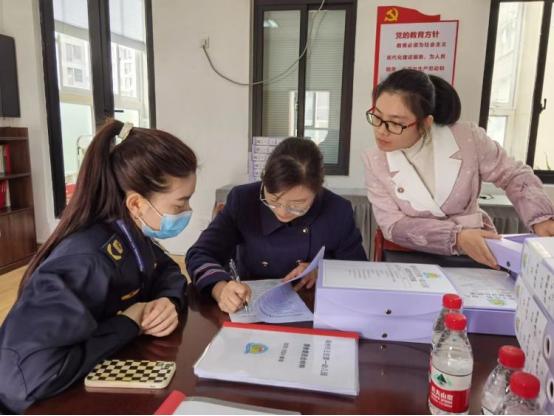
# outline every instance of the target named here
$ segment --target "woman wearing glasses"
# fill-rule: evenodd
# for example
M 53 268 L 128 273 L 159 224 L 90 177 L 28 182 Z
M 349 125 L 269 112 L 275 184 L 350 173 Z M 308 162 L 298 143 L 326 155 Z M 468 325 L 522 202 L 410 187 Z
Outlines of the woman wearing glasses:
M 546 236 L 554 234 L 554 207 L 531 168 L 510 158 L 498 143 L 487 137 L 484 130 L 471 123 L 458 122 L 461 110 L 460 100 L 454 88 L 441 78 L 410 69 L 402 69 L 392 74 L 376 87 L 373 96 L 374 107 L 367 112 L 368 121 L 373 127 L 377 147 L 364 155 L 368 194 L 375 217 L 386 239 L 413 250 L 442 255 L 465 254 L 481 264 L 497 268 L 497 262 L 485 243 L 484 238 L 499 238 L 490 217 L 478 207 L 478 199 L 482 181 L 491 182 L 505 191 L 521 219 L 536 234 Z
M 232 189 L 227 199 L 226 205 L 186 254 L 187 269 L 197 289 L 205 293 L 210 293 L 224 312 L 234 312 L 241 308 L 250 296 L 250 289 L 247 284 L 232 280 L 225 267 L 231 258 L 236 256 L 241 280 L 276 278 L 291 279 L 303 271 L 322 246 L 326 246 L 325 257 L 333 259 L 358 260 L 367 260 L 359 230 L 355 226 L 352 208 L 348 201 L 324 188 L 323 158 L 317 146 L 309 140 L 288 137 L 276 147 L 267 161 L 261 182 L 238 186 Z M 313 275 L 303 279 L 297 286 L 311 288 L 316 280 Z

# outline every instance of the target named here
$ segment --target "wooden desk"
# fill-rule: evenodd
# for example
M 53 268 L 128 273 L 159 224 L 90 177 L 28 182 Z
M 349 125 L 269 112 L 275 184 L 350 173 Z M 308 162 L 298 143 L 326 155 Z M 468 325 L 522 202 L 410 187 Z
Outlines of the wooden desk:
M 429 345 L 368 341 L 360 341 L 359 353 L 360 395 L 355 398 L 291 389 L 219 381 L 201 380 L 194 376 L 192 367 L 227 316 L 219 311 L 212 301 L 195 305 L 191 297 L 191 307 L 179 328 L 171 335 L 163 339 L 141 336 L 116 355 L 121 358 L 160 360 L 172 360 L 177 362 L 177 371 L 168 389 L 157 391 L 140 390 L 117 392 L 96 392 L 86 391 L 83 383 L 79 383 L 60 395 L 36 404 L 29 409 L 29 414 L 66 414 L 70 413 L 99 414 L 152 414 L 173 388 L 191 395 L 204 396 L 262 406 L 291 410 L 307 414 L 428 414 L 427 404 Z M 514 337 L 471 335 L 470 340 L 473 348 L 475 361 L 470 411 L 474 414 L 480 413 L 480 391 L 487 376 L 496 364 L 496 357 L 499 346 L 506 344 L 517 345 Z

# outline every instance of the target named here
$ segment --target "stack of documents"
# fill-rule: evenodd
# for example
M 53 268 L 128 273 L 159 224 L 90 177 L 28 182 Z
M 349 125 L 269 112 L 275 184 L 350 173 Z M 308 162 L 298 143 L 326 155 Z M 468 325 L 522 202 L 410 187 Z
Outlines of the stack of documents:
M 538 377 L 541 382 L 541 392 L 540 399 L 547 414 L 554 414 L 554 271 L 554 237 L 527 238 L 523 245 L 523 252 L 521 262 L 521 272 L 516 284 L 517 304 L 515 323 L 516 335 L 520 344 L 526 355 L 526 362 L 525 369 Z
M 269 156 L 277 145 L 287 137 L 273 137 L 253 136 L 252 141 L 251 152 L 249 152 L 248 164 L 249 180 L 251 182 L 260 181 L 262 173 Z
M 205 378 L 311 390 L 355 396 L 359 394 L 358 355 L 358 334 L 350 333 L 278 326 L 226 322 L 206 349 L 194 366 L 194 372 L 198 377 Z
M 425 343 L 431 343 L 433 324 L 442 307 L 442 296 L 446 293 L 457 293 L 454 287 L 439 267 L 435 265 L 420 264 L 385 263 L 354 261 L 323 260 L 319 266 L 315 305 L 314 327 L 353 331 L 360 332 L 363 338 L 386 340 Z

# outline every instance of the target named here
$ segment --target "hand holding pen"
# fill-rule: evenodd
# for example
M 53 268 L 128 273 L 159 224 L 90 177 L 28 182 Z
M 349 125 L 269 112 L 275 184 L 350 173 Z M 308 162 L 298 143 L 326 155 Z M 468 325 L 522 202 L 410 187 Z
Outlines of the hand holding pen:
M 229 263 L 229 267 L 231 275 L 231 276 L 236 282 L 240 283 L 240 277 L 235 263 L 233 259 L 230 259 Z M 247 313 L 249 312 L 248 308 L 248 304 L 247 297 L 245 297 L 244 300 L 244 308 Z

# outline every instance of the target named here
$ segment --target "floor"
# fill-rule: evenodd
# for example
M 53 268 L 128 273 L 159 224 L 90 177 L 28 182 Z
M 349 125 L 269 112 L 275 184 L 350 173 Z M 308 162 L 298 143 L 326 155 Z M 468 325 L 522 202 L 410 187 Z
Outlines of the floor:
M 21 267 L 5 274 L 0 275 L 0 324 L 4 321 L 5 317 L 8 313 L 16 299 L 18 287 L 26 267 Z M 184 256 L 171 256 L 180 266 L 183 272 L 184 270 Z
M 0 323 L 2 323 L 5 317 L 11 308 L 16 298 L 19 284 L 20 281 L 26 268 L 27 267 L 21 267 L 5 274 L 0 275 Z

